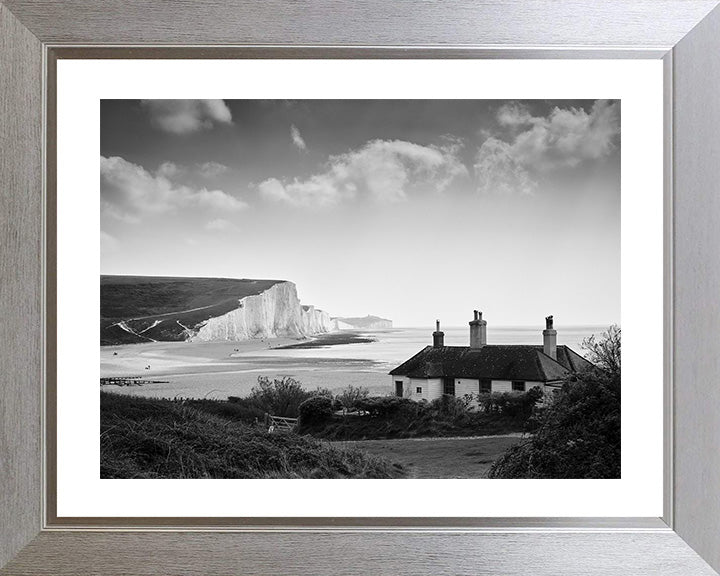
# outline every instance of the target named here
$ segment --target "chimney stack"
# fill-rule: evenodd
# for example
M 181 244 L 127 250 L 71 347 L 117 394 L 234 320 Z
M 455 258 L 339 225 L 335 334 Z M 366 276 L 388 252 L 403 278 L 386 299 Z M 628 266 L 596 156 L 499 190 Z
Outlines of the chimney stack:
M 444 332 L 440 331 L 440 321 L 436 319 L 436 330 L 433 334 L 433 347 L 444 347 Z
M 551 315 L 545 318 L 546 322 L 546 327 L 543 333 L 543 352 L 548 356 L 556 360 L 557 360 L 557 331 L 553 329 L 553 316 Z
M 482 313 L 477 310 L 474 310 L 474 319 L 469 323 L 470 327 L 470 348 L 480 348 L 487 344 L 487 339 L 486 330 L 487 322 L 482 319 Z

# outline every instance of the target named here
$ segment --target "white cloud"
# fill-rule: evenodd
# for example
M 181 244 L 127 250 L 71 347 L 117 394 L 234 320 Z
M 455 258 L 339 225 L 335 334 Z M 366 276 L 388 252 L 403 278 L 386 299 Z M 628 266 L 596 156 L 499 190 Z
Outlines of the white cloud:
M 398 140 L 391 141 L 375 140 L 367 143 L 362 148 L 340 155 L 330 157 L 326 171 L 303 180 L 296 179 L 288 183 L 272 178 L 260 183 L 259 188 L 262 195 L 269 200 L 280 201 L 299 206 L 328 206 L 352 199 L 359 195 L 366 195 L 380 202 L 396 202 L 406 200 L 409 187 L 425 181 L 438 190 L 443 190 L 454 177 L 468 171 L 456 156 L 457 146 L 454 142 L 446 146 L 425 146 Z
M 217 218 L 210 221 L 205 224 L 205 229 L 211 231 L 221 231 L 226 230 L 234 226 L 227 220 L 221 218 Z
M 500 125 L 511 129 L 514 135 L 509 143 L 489 136 L 478 151 L 474 167 L 479 191 L 489 193 L 531 193 L 537 185 L 531 177 L 532 172 L 545 172 L 564 167 L 574 167 L 586 161 L 597 160 L 608 156 L 615 147 L 616 138 L 620 133 L 620 103 L 616 102 L 597 100 L 588 114 L 583 108 L 554 108 L 547 117 L 533 117 L 527 108 L 519 104 L 508 104 L 498 109 L 497 118 Z
M 223 100 L 141 100 L 141 104 L 148 112 L 152 125 L 164 131 L 176 134 L 185 134 L 211 128 L 215 124 L 232 124 L 232 114 Z
M 512 103 L 502 106 L 497 113 L 497 119 L 500 124 L 504 126 L 509 126 L 513 127 L 529 123 L 531 123 L 533 118 L 525 106 L 517 103 Z
M 172 162 L 166 161 L 161 164 L 158 169 L 157 172 L 158 175 L 163 176 L 167 178 L 172 178 L 178 175 L 184 168 L 181 167 Z
M 101 202 L 103 211 L 109 215 L 127 222 L 139 222 L 145 214 L 169 212 L 184 208 L 200 208 L 219 211 L 237 211 L 246 207 L 246 203 L 220 190 L 194 189 L 187 186 L 173 183 L 166 175 L 171 172 L 175 173 L 166 162 L 156 173 L 150 173 L 141 166 L 129 162 L 120 157 L 101 157 Z
M 533 194 L 537 183 L 532 180 L 528 172 L 513 154 L 512 145 L 492 137 L 486 139 L 478 152 L 474 167 L 478 185 L 478 190 L 484 193 L 501 195 L 524 194 Z
M 214 161 L 210 161 L 200 164 L 198 167 L 198 172 L 203 178 L 210 179 L 218 176 L 224 173 L 228 170 L 228 167 L 220 163 Z
M 299 129 L 293 124 L 290 129 L 291 137 L 293 144 L 299 149 L 305 151 L 307 148 L 306 144 L 300 133 Z

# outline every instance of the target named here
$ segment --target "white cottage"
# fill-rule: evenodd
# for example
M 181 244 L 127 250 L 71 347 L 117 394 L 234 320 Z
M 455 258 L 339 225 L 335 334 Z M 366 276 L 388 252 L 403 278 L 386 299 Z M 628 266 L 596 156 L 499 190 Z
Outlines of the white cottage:
M 553 316 L 547 316 L 542 345 L 487 345 L 486 322 L 482 318 L 482 314 L 476 310 L 470 325 L 470 346 L 444 346 L 444 335 L 437 320 L 432 344 L 390 372 L 396 395 L 417 400 L 431 400 L 447 395 L 461 397 L 467 394 L 498 392 L 524 392 L 536 386 L 547 392 L 559 388 L 566 377 L 573 372 L 578 372 L 591 366 L 587 360 L 565 345 L 557 346 L 557 332 L 553 328 Z

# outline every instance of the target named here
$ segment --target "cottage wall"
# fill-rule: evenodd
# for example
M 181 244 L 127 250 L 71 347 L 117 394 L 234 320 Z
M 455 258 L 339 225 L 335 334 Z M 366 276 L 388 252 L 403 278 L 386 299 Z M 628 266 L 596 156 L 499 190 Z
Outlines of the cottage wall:
M 502 393 L 507 392 L 512 392 L 512 381 L 506 380 L 492 380 L 492 392 Z M 544 391 L 545 387 L 544 382 L 525 381 L 525 391 L 529 391 L 532 387 L 540 387 L 540 389 Z
M 403 397 L 418 401 L 424 399 L 429 401 L 438 398 L 442 395 L 443 388 L 441 379 L 412 379 L 405 376 L 391 376 L 392 392 L 395 393 L 397 382 L 402 382 L 403 390 Z M 420 392 L 416 391 L 420 388 Z
M 425 382 L 423 389 L 423 398 L 429 401 L 433 400 L 442 396 L 443 390 L 443 386 L 442 379 L 429 379 L 425 380 L 415 380 L 418 386 L 422 386 L 421 382 Z
M 479 393 L 479 379 L 455 379 L 455 396 L 458 398 L 462 398 L 465 394 L 470 394 L 474 396 Z
M 418 401 L 423 399 L 430 401 L 442 397 L 444 388 L 442 379 L 412 379 L 405 376 L 392 376 L 392 389 L 394 394 L 396 387 L 396 382 L 403 382 L 403 397 Z M 455 397 L 460 398 L 467 394 L 477 395 L 479 391 L 479 379 L 455 379 Z M 491 392 L 496 393 L 512 392 L 512 380 L 491 380 Z M 555 389 L 559 389 L 559 384 L 556 388 L 551 385 L 545 386 L 544 382 L 526 381 L 525 392 L 536 386 L 545 391 L 550 392 Z M 417 392 L 418 388 L 422 391 Z

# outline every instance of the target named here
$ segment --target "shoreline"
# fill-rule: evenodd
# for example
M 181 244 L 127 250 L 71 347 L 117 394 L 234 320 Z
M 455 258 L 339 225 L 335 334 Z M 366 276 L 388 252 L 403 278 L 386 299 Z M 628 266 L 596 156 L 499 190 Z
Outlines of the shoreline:
M 377 339 L 367 335 L 367 331 L 357 330 L 342 330 L 321 334 L 311 337 L 307 340 L 299 343 L 280 346 L 273 349 L 303 349 L 326 348 L 339 345 L 357 344 L 377 342 Z

